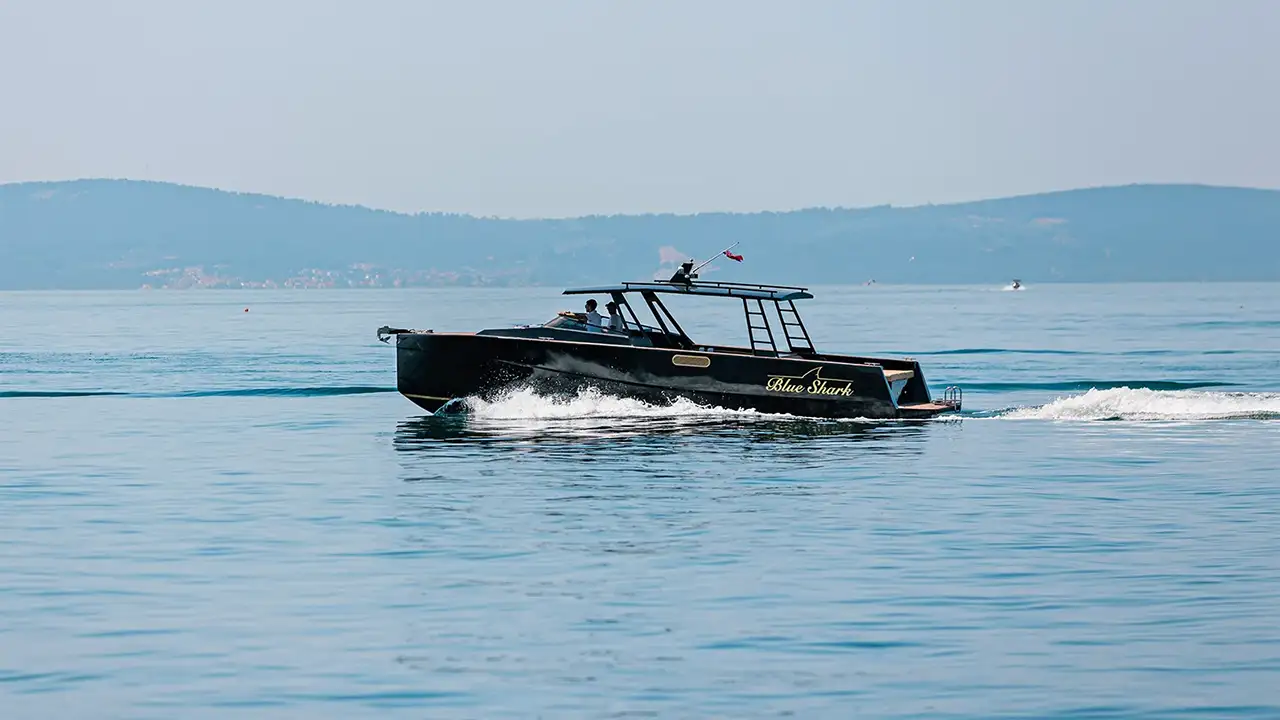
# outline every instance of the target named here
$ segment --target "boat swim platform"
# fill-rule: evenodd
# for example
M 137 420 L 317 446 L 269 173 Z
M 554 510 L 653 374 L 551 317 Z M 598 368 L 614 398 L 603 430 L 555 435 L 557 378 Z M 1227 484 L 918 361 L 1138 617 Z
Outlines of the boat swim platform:
M 898 410 L 912 413 L 936 413 L 954 409 L 951 405 L 935 402 L 925 403 L 902 405 L 898 406 Z

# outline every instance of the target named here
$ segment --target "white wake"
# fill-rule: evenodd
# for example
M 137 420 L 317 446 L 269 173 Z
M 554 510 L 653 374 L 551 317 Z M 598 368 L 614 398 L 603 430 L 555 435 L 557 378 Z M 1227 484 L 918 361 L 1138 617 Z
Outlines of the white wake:
M 1189 390 L 1165 391 L 1123 387 L 1111 389 L 1092 389 L 1080 395 L 1062 398 L 1041 406 L 1004 411 L 999 417 L 1010 419 L 1074 420 L 1162 420 L 1169 421 L 1235 419 L 1280 419 L 1280 393 L 1216 392 Z
M 745 421 L 804 420 L 798 416 L 700 405 L 682 398 L 670 404 L 657 404 L 609 395 L 590 388 L 568 397 L 542 395 L 529 388 L 513 388 L 492 401 L 472 397 L 463 401 L 470 418 L 506 426 L 542 425 L 542 421 L 581 421 L 591 424 L 601 423 L 616 430 L 632 423 L 639 428 L 650 422 L 679 425 L 712 421 Z M 1007 410 L 996 414 L 997 418 L 1019 420 L 1076 420 L 1188 421 L 1230 419 L 1280 419 L 1280 393 L 1238 392 L 1218 392 L 1195 390 L 1158 390 L 1122 387 L 1107 389 L 1092 389 L 1082 394 L 1059 398 L 1044 405 Z
M 699 405 L 682 398 L 668 405 L 652 404 L 638 400 L 613 396 L 588 388 L 571 397 L 564 398 L 541 395 L 528 388 L 516 388 L 491 401 L 469 397 L 465 402 L 471 417 L 485 420 L 612 419 L 718 419 L 739 417 L 762 418 L 786 418 L 792 416 L 767 414 L 752 410 L 737 410 Z

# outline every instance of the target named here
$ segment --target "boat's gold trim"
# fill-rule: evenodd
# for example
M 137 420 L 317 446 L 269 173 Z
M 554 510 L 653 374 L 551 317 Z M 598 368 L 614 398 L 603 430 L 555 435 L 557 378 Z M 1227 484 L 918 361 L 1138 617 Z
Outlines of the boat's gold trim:
M 412 398 L 428 400 L 447 402 L 453 398 L 407 393 L 401 393 L 401 394 L 408 398 Z
M 682 355 L 678 354 L 671 357 L 672 364 L 678 366 L 704 368 L 709 367 L 711 361 L 710 357 L 702 356 Z

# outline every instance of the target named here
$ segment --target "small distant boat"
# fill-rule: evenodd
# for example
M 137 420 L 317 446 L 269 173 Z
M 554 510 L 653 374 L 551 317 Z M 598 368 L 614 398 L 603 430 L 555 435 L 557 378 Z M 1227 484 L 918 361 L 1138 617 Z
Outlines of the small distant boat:
M 813 417 L 926 418 L 961 410 L 961 390 L 948 386 L 940 400 L 932 397 L 918 362 L 911 358 L 880 358 L 818 353 L 794 303 L 814 296 L 802 287 L 698 280 L 692 261 L 686 263 L 667 281 L 625 282 L 615 285 L 564 290 L 565 295 L 605 295 L 615 316 L 593 325 L 586 314 L 563 312 L 546 323 L 466 332 L 440 332 L 382 327 L 377 332 L 381 341 L 396 337 L 398 391 L 429 413 L 457 408 L 459 399 L 474 396 L 489 399 L 514 386 L 528 386 L 544 394 L 571 394 L 590 387 L 617 396 L 664 404 L 683 398 L 702 405 Z M 711 297 L 741 301 L 749 337 L 747 346 L 704 345 L 689 337 L 660 298 L 671 294 Z M 642 323 L 635 308 L 647 309 L 654 324 Z
M 1022 285 L 1019 279 L 1014 279 L 1012 282 L 1011 289 L 1018 290 L 1022 289 Z

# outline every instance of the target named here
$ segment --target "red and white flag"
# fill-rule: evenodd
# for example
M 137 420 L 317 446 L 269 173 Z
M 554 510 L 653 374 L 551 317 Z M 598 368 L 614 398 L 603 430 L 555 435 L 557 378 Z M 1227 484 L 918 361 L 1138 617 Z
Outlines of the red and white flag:
M 729 258 L 738 262 L 743 262 L 743 256 L 741 255 L 731 253 L 729 250 L 726 250 L 722 253 Z

